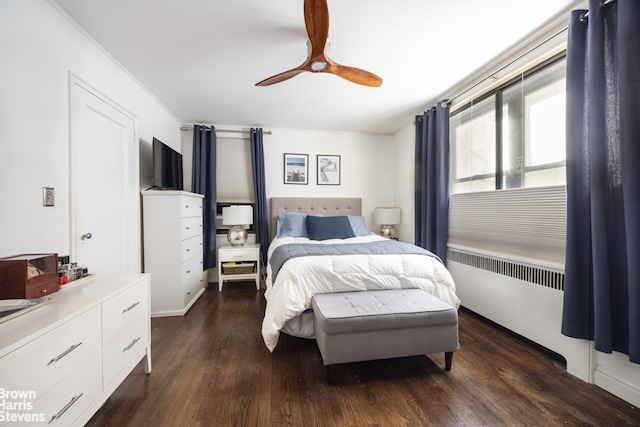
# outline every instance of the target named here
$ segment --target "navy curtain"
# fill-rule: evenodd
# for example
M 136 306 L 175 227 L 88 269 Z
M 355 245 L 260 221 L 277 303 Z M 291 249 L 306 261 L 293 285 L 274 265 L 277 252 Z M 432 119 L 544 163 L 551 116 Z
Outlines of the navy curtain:
M 571 17 L 568 36 L 567 61 L 567 242 L 562 334 L 572 337 L 593 340 L 597 351 L 609 353 L 616 351 L 628 354 L 631 362 L 640 363 L 640 26 L 640 0 L 622 0 L 601 6 L 601 0 L 590 0 L 588 16 L 582 11 L 574 11 Z
M 445 101 L 430 109 L 421 116 L 416 116 L 415 173 L 415 244 L 433 252 L 446 262 L 448 224 L 449 188 L 449 103 Z
M 215 224 L 216 216 L 216 204 L 217 200 L 216 187 L 216 136 L 214 127 L 209 128 L 205 126 L 198 125 L 194 125 L 193 138 L 192 181 L 192 192 L 204 195 L 203 204 L 203 269 L 216 268 L 216 228 Z
M 252 162 L 253 178 L 256 207 L 256 243 L 262 244 L 260 249 L 262 265 L 266 267 L 267 259 L 267 253 L 269 241 L 268 220 L 268 216 L 265 183 L 265 172 L 263 142 L 263 132 L 262 128 L 251 128 L 250 133 L 251 156 Z

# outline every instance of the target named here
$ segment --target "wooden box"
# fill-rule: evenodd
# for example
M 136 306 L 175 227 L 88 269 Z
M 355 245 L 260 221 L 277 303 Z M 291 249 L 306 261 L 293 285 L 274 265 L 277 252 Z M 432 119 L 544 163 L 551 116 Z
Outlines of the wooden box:
M 58 289 L 58 258 L 57 254 L 22 254 L 4 258 L 0 258 L 0 299 L 33 299 L 42 297 L 57 291 Z

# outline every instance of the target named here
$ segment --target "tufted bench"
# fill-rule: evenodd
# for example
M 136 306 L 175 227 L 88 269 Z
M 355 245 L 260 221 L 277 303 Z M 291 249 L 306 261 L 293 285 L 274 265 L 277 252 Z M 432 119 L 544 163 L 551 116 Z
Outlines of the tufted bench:
M 458 314 L 454 307 L 420 289 L 396 289 L 386 290 L 347 292 L 315 295 L 312 300 L 315 336 L 324 364 L 327 368 L 327 382 L 332 383 L 332 365 L 344 363 L 420 355 L 441 352 L 445 352 L 445 370 L 451 370 L 453 352 L 459 348 L 458 337 Z

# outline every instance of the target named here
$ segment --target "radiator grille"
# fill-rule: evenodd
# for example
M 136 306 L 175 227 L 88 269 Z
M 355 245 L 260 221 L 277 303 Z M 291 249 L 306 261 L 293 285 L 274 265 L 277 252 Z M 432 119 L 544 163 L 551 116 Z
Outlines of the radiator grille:
M 447 260 L 459 263 L 528 282 L 558 290 L 564 291 L 564 273 L 543 268 L 499 259 L 476 254 L 467 253 L 449 249 L 447 253 Z

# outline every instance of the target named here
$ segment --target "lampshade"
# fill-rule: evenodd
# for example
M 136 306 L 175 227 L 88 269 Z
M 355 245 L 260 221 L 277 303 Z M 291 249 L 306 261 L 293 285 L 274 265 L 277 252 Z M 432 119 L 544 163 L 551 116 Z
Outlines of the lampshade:
M 400 224 L 400 208 L 394 207 L 375 207 L 373 215 L 373 220 L 375 224 L 390 225 Z
M 223 225 L 248 225 L 253 224 L 253 207 L 246 205 L 240 206 L 231 206 L 222 208 Z

